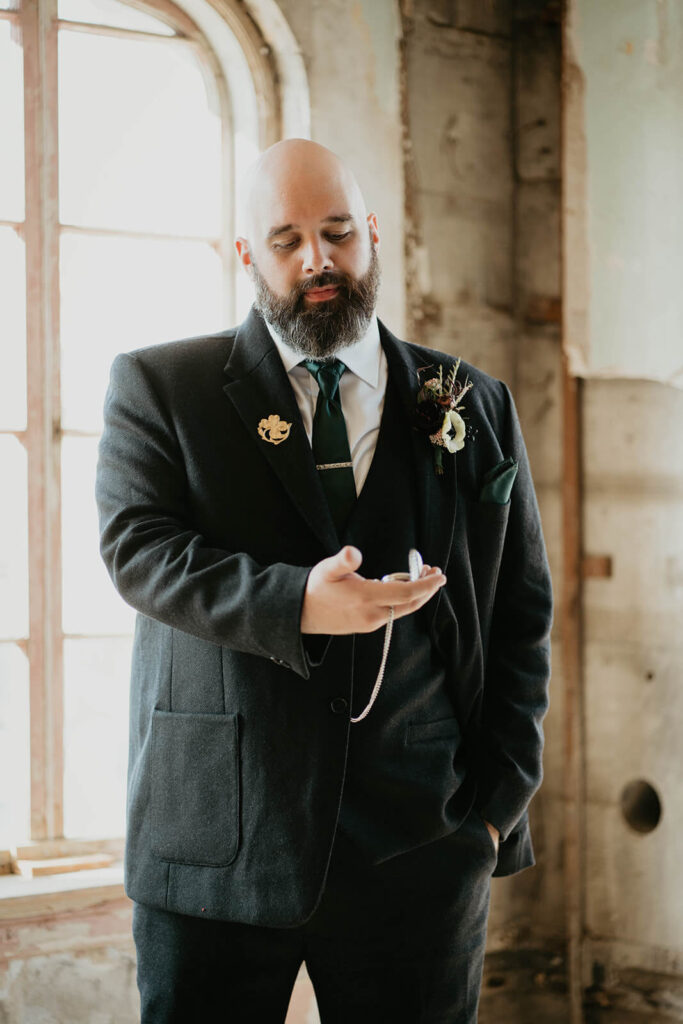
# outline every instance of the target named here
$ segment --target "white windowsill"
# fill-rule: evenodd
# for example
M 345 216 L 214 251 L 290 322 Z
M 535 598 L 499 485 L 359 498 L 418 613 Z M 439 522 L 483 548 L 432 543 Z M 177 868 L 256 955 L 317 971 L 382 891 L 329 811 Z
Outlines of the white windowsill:
M 118 863 L 108 867 L 33 878 L 25 878 L 15 874 L 0 875 L 0 922 L 27 918 L 44 917 L 89 908 L 106 902 L 127 900 L 123 887 L 123 863 Z

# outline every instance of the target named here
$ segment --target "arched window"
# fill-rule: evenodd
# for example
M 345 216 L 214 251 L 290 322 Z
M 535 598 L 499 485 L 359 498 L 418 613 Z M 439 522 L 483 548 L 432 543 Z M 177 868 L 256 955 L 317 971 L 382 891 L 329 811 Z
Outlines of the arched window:
M 108 370 L 115 353 L 172 339 L 225 329 L 244 313 L 247 297 L 241 292 L 233 249 L 236 180 L 261 148 L 279 136 L 280 117 L 271 52 L 242 6 L 221 0 L 134 0 L 0 0 L 0 340 L 0 469 L 3 495 L 0 555 L 0 849 L 22 840 L 122 835 L 123 829 L 129 659 L 134 614 L 115 594 L 97 554 L 94 470 Z

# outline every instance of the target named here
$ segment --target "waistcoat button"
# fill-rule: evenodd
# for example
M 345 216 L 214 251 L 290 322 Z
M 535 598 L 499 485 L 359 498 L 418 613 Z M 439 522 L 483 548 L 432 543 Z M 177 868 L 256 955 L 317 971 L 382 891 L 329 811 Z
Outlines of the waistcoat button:
M 338 696 L 333 699 L 330 704 L 331 711 L 335 714 L 342 714 L 348 710 L 348 701 L 343 697 Z

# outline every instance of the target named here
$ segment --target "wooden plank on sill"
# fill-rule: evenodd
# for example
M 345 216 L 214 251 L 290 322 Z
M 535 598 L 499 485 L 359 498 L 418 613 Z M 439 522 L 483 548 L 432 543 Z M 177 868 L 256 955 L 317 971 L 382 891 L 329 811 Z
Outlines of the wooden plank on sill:
M 34 860 L 17 859 L 13 861 L 13 872 L 27 878 L 35 878 L 47 875 L 52 875 L 108 867 L 114 863 L 114 857 L 109 854 L 102 853 L 68 857 Z
M 116 865 L 110 868 L 42 877 L 35 879 L 27 879 L 17 875 L 6 876 L 0 880 L 0 932 L 6 923 L 80 912 L 115 902 L 125 906 L 130 904 L 124 892 L 122 881 L 122 866 Z
M 17 860 L 34 860 L 53 859 L 99 853 L 113 854 L 117 857 L 122 857 L 125 841 L 121 838 L 99 839 L 69 839 L 59 838 L 50 840 L 28 841 L 15 846 L 11 849 L 12 859 Z

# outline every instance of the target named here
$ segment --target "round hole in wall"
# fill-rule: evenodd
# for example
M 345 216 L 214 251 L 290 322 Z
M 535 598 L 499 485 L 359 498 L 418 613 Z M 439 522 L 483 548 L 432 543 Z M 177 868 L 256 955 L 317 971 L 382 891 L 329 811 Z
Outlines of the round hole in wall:
M 649 833 L 656 828 L 660 820 L 662 812 L 661 802 L 658 793 L 650 783 L 640 779 L 629 782 L 622 791 L 620 800 L 622 813 L 629 826 L 635 831 L 642 833 Z
M 487 978 L 486 984 L 490 988 L 500 988 L 505 986 L 506 981 L 505 977 L 498 975 L 492 975 Z

